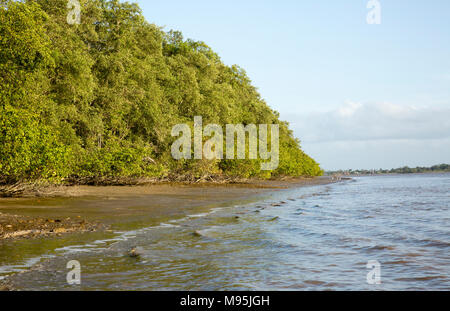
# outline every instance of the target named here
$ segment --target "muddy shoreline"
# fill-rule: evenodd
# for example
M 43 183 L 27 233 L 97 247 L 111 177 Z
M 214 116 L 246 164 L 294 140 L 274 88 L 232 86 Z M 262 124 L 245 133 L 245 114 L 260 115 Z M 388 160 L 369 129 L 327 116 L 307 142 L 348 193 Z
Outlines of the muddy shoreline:
M 15 185 L 0 185 L 0 199 L 11 198 L 38 198 L 61 197 L 77 197 L 111 193 L 124 195 L 152 193 L 161 189 L 171 187 L 179 188 L 192 187 L 200 187 L 207 188 L 218 187 L 261 188 L 286 188 L 295 186 L 321 184 L 336 181 L 338 180 L 331 176 L 325 176 L 313 178 L 288 177 L 272 180 L 247 179 L 243 180 L 234 180 L 212 179 L 208 181 L 184 182 L 167 181 L 139 180 L 108 182 L 101 182 L 97 184 L 85 184 L 81 183 L 57 185 L 36 183 L 36 184 L 19 183 Z
M 208 204 L 220 199 L 225 201 L 237 198 L 243 198 L 264 192 L 306 186 L 325 184 L 336 182 L 333 178 L 325 177 L 318 178 L 289 178 L 281 180 L 271 181 L 252 180 L 240 183 L 230 183 L 226 184 L 210 183 L 191 184 L 181 183 L 165 183 L 136 186 L 66 186 L 42 188 L 37 191 L 24 192 L 20 197 L 8 198 L 0 198 L 0 240 L 33 239 L 43 237 L 61 236 L 73 233 L 90 232 L 107 229 L 108 225 L 104 223 L 83 217 L 82 211 L 77 216 L 66 217 L 51 215 L 42 215 L 35 217 L 21 213 L 20 209 L 11 214 L 7 207 L 11 204 L 16 204 L 26 200 L 35 200 L 53 198 L 60 198 L 64 199 L 102 197 L 108 200 L 113 199 L 126 199 L 138 196 L 159 197 L 167 197 L 191 194 L 204 198 L 201 204 Z
M 59 237 L 65 234 L 85 232 L 92 232 L 107 228 L 103 224 L 87 221 L 80 216 L 78 216 L 74 219 L 68 217 L 63 219 L 53 218 L 34 218 L 29 216 L 4 214 L 0 212 L 0 240 L 23 239 L 28 239 L 42 237 L 58 236 Z
M 254 181 L 243 184 L 228 184 L 224 185 L 210 184 L 164 184 L 141 186 L 77 186 L 61 188 L 56 199 L 53 195 L 46 198 L 39 197 L 27 198 L 0 198 L 0 248 L 10 249 L 17 243 L 29 242 L 44 245 L 47 240 L 58 240 L 62 243 L 73 236 L 78 239 L 78 233 L 86 232 L 88 237 L 120 230 L 121 226 L 131 221 L 136 229 L 158 224 L 163 219 L 171 219 L 192 213 L 192 208 L 207 210 L 212 206 L 219 204 L 228 206 L 237 200 L 244 202 L 258 200 L 271 195 L 275 192 L 293 188 L 335 183 L 339 181 L 328 177 L 311 179 L 289 179 L 273 181 Z M 11 275 L 0 281 L 0 291 L 8 291 L 16 289 L 11 282 Z M 154 224 L 148 222 L 155 220 Z M 135 225 L 136 220 L 139 224 Z

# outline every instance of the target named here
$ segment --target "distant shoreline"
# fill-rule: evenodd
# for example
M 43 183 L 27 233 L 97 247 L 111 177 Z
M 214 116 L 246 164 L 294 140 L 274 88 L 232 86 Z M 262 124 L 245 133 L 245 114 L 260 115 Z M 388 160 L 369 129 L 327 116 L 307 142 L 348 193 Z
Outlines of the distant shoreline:
M 391 169 L 377 169 L 379 170 L 372 169 L 359 169 L 355 170 L 351 169 L 347 170 L 343 170 L 329 171 L 325 173 L 327 176 L 340 175 L 350 176 L 373 175 L 389 175 L 400 174 L 404 175 L 411 174 L 435 174 L 450 173 L 450 164 L 440 164 L 429 167 L 419 167 L 411 168 L 407 166 L 399 168 Z
M 430 172 L 410 173 L 380 173 L 354 174 L 347 174 L 349 175 L 341 174 L 334 174 L 330 175 L 326 174 L 326 176 L 330 177 L 338 175 L 339 176 L 343 179 L 347 178 L 351 179 L 357 177 L 361 177 L 382 176 L 398 176 L 419 175 L 433 175 L 446 174 L 450 174 L 450 171 L 442 171 L 440 172 Z

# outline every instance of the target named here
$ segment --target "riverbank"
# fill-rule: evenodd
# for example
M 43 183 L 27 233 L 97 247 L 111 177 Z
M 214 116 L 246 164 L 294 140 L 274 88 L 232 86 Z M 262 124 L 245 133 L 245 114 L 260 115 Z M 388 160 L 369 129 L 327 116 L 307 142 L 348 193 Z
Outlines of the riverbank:
M 327 177 L 310 179 L 289 179 L 274 181 L 250 181 L 244 184 L 228 184 L 224 185 L 212 184 L 165 184 L 128 187 L 98 187 L 82 186 L 68 187 L 59 193 L 58 197 L 42 197 L 6 198 L 0 199 L 0 218 L 3 226 L 12 224 L 7 233 L 0 236 L 0 290 L 12 290 L 21 287 L 8 282 L 15 279 L 23 277 L 22 272 L 34 273 L 37 263 L 62 256 L 59 252 L 74 248 L 76 253 L 79 245 L 97 245 L 98 241 L 122 241 L 147 228 L 155 228 L 168 226 L 182 219 L 200 219 L 201 215 L 206 215 L 215 209 L 243 206 L 276 197 L 291 189 L 333 183 L 337 181 Z M 286 204 L 285 200 L 277 200 L 268 205 L 274 208 L 280 208 Z M 242 209 L 229 219 L 237 222 L 243 215 Z M 194 238 L 198 228 L 188 229 Z M 119 255 L 126 257 L 127 246 Z M 23 234 L 30 230 L 31 234 Z
M 101 180 L 77 182 L 57 185 L 44 182 L 28 183 L 19 183 L 11 185 L 0 185 L 0 198 L 37 198 L 60 197 L 78 197 L 101 193 L 107 194 L 110 193 L 128 195 L 132 194 L 151 193 L 167 186 L 174 187 L 245 187 L 266 188 L 289 187 L 296 185 L 322 183 L 326 179 L 336 180 L 332 175 L 326 177 L 307 178 L 291 177 L 285 177 L 273 180 L 247 179 L 225 179 L 221 177 L 214 177 L 198 180 L 183 180 L 179 181 L 175 179 L 164 180 L 148 179 L 107 179 Z
M 149 204 L 154 207 L 151 212 L 160 214 L 169 213 L 184 206 L 196 205 L 198 206 L 221 203 L 232 200 L 248 198 L 255 195 L 270 191 L 306 186 L 333 183 L 334 179 L 327 177 L 319 178 L 287 178 L 282 180 L 270 181 L 252 180 L 243 182 L 226 184 L 214 183 L 187 184 L 183 183 L 164 183 L 134 186 L 72 186 L 44 187 L 36 191 L 32 190 L 25 192 L 19 197 L 0 199 L 0 240 L 21 239 L 28 239 L 53 236 L 57 237 L 71 233 L 90 232 L 107 229 L 110 224 L 127 211 L 115 206 L 114 201 L 126 200 L 136 201 L 136 204 L 141 204 L 140 199 L 149 198 Z M 64 200 L 84 199 L 82 198 L 103 198 L 107 204 L 96 210 L 100 213 L 108 215 L 107 219 L 93 215 L 85 216 L 86 208 L 80 205 L 74 213 L 71 208 L 65 205 Z M 32 215 L 39 209 L 39 218 Z M 52 204 L 52 208 L 47 207 Z

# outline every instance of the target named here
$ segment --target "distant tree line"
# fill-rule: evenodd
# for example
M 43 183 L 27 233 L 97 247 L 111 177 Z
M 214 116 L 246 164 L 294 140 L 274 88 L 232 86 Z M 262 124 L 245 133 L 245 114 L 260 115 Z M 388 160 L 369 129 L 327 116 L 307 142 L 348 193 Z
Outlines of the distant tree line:
M 441 164 L 430 167 L 421 167 L 411 168 L 407 166 L 400 168 L 392 169 L 388 170 L 384 169 L 372 170 L 347 170 L 329 171 L 325 174 L 330 175 L 365 175 L 388 174 L 404 174 L 427 173 L 433 173 L 450 172 L 450 164 Z
M 214 51 L 203 42 L 186 40 L 179 31 L 165 31 L 145 20 L 137 4 L 113 0 L 81 0 L 81 24 L 72 25 L 67 22 L 68 0 L 0 0 L 0 184 L 10 184 L 25 181 L 45 180 L 57 183 L 70 180 L 89 183 L 102 179 L 151 177 L 195 180 L 210 176 L 269 178 L 280 176 L 317 176 L 323 173 L 318 164 L 303 151 L 286 122 L 279 120 L 279 114 L 271 109 L 261 97 L 242 67 L 225 65 Z M 171 156 L 171 145 L 175 139 L 171 135 L 171 128 L 177 124 L 193 124 L 194 116 L 202 116 L 205 124 L 280 124 L 280 165 L 276 171 L 261 171 L 261 160 L 189 160 L 175 161 Z

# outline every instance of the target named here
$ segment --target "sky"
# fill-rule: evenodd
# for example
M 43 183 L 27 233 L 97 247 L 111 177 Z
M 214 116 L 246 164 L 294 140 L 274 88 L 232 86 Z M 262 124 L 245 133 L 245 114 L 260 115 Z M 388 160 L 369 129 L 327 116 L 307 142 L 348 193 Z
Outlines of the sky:
M 143 1 L 139 3 L 147 20 L 167 30 L 181 30 L 186 38 L 203 41 L 215 50 L 227 66 L 237 64 L 244 69 L 263 97 L 272 108 L 280 112 L 281 119 L 289 121 L 296 137 L 300 139 L 304 150 L 320 163 L 325 170 L 348 169 L 372 169 L 408 166 L 429 166 L 442 163 L 450 163 L 450 0 L 378 0 L 381 8 L 381 24 L 367 24 L 367 16 L 372 10 L 367 8 L 368 0 L 277 0 L 229 0 L 225 1 L 201 0 Z

